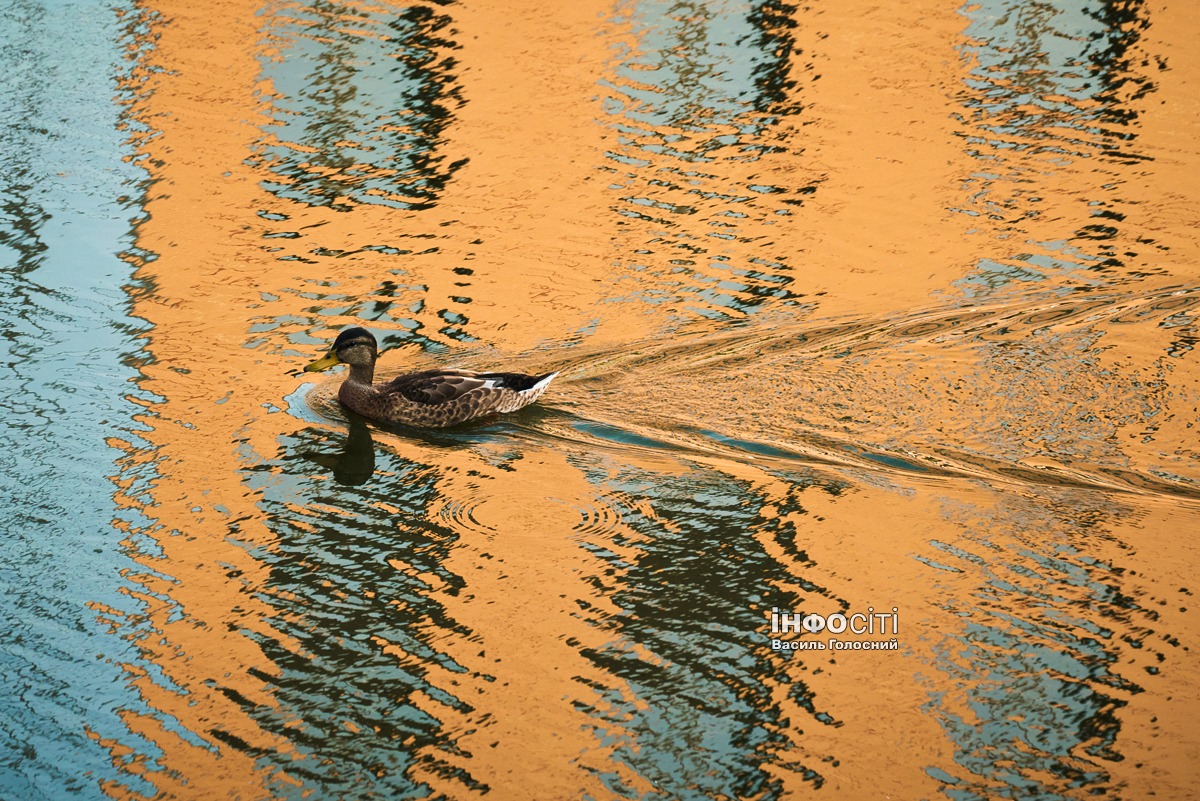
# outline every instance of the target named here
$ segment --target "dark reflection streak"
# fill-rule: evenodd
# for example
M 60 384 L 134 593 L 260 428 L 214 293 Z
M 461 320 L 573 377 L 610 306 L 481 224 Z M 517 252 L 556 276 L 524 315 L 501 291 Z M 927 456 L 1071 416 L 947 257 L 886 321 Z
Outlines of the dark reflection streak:
M 15 262 L 0 264 L 0 286 L 3 290 L 3 304 L 6 318 L 23 321 L 25 331 L 6 325 L 0 328 L 0 337 L 9 342 L 8 349 L 12 358 L 28 358 L 32 353 L 45 347 L 31 332 L 50 328 L 42 318 L 55 315 L 33 299 L 35 295 L 62 297 L 59 293 L 39 284 L 32 275 L 41 264 L 48 247 L 41 237 L 40 229 L 50 220 L 50 215 L 35 202 L 31 195 L 33 186 L 19 181 L 29 177 L 29 166 L 23 165 L 14 174 L 8 173 L 14 180 L 0 189 L 0 247 L 13 249 L 16 255 Z
M 1035 499 L 1024 499 L 999 510 L 959 509 L 956 522 L 970 527 L 960 544 L 933 542 L 943 561 L 984 579 L 974 604 L 954 603 L 952 609 L 969 620 L 962 634 L 935 648 L 937 667 L 962 684 L 974 721 L 933 700 L 928 704 L 960 751 L 955 760 L 973 775 L 943 788 L 954 799 L 985 799 L 1019 790 L 1023 798 L 1070 799 L 1078 789 L 1102 787 L 1112 780 L 1101 761 L 1121 761 L 1116 745 L 1121 723 L 1116 713 L 1142 688 L 1116 671 L 1124 661 L 1113 632 L 1133 630 L 1149 642 L 1155 633 L 1145 624 L 1154 616 L 1122 589 L 1124 569 L 1089 558 L 1095 540 L 1108 538 L 1103 529 L 1112 519 L 1127 522 L 1133 510 L 1109 501 L 1103 494 L 1062 491 Z M 1039 541 L 1054 534 L 1052 550 Z M 1037 543 L 1026 531 L 1039 531 Z
M 1142 33 L 1149 25 L 1149 15 L 1143 0 L 1107 0 L 1098 11 L 1086 10 L 1105 26 L 1107 46 L 1098 52 L 1094 61 L 1094 68 L 1102 85 L 1094 98 L 1101 103 L 1101 120 L 1118 128 L 1106 128 L 1101 154 L 1110 162 L 1122 165 L 1136 164 L 1149 158 L 1129 148 L 1137 133 L 1133 130 L 1138 115 L 1132 105 L 1154 90 L 1155 84 L 1131 56 L 1138 48 Z M 1117 201 L 1093 202 L 1092 216 L 1099 221 L 1082 227 L 1074 234 L 1081 241 L 1094 240 L 1101 260 L 1098 268 L 1109 269 L 1124 266 L 1118 243 L 1126 214 L 1111 210 Z M 1115 184 L 1123 178 L 1123 173 L 1110 169 Z
M 282 39 L 282 63 L 264 62 L 264 72 L 276 83 L 277 124 L 272 128 L 281 141 L 264 149 L 251 163 L 261 163 L 284 180 L 265 187 L 282 197 L 349 212 L 357 202 L 411 209 L 429 208 L 465 159 L 443 166 L 444 156 L 436 155 L 442 131 L 452 118 L 452 108 L 462 102 L 453 74 L 457 62 L 440 54 L 457 46 L 440 35 L 450 26 L 451 19 L 421 4 L 403 9 L 392 18 L 326 0 L 317 0 L 295 11 L 298 18 L 314 23 L 310 28 L 288 23 L 289 16 L 280 15 L 271 34 Z M 357 36 L 345 29 L 358 25 L 367 29 L 368 36 Z M 297 69 L 311 68 L 297 81 Z M 378 34 L 385 28 L 391 33 L 380 41 Z
M 274 84 L 274 123 L 264 131 L 275 138 L 251 160 L 282 179 L 263 183 L 265 188 L 282 198 L 347 212 L 360 202 L 418 211 L 433 206 L 465 159 L 453 160 L 443 150 L 443 131 L 454 122 L 454 111 L 463 103 L 456 59 L 447 54 L 459 47 L 451 38 L 453 20 L 422 4 L 385 14 L 365 11 L 362 7 L 319 0 L 310 6 L 299 5 L 277 15 L 266 32 L 278 42 L 280 61 L 263 60 L 263 73 Z M 319 299 L 326 315 L 331 304 L 340 305 L 345 316 L 374 321 L 397 331 L 382 338 L 385 346 L 411 341 L 430 351 L 444 351 L 447 346 L 423 333 L 420 318 L 429 288 L 423 285 L 400 285 L 386 278 L 377 290 L 360 293 L 354 302 L 337 291 Z M 341 258 L 372 250 L 371 260 L 437 251 L 436 244 L 399 248 L 394 241 L 364 243 L 342 252 L 315 248 L 285 224 L 282 230 L 268 230 L 264 236 L 295 236 L 298 249 L 279 257 L 320 265 L 318 257 Z M 261 317 L 254 324 L 284 331 L 293 344 L 310 345 L 328 329 L 329 316 L 312 314 L 308 319 Z M 395 235 L 402 239 L 438 239 L 434 234 L 413 229 Z M 442 332 L 453 339 L 472 340 L 461 328 L 449 327 Z M 390 273 L 406 275 L 406 261 L 392 260 Z
M 750 22 L 761 31 L 757 48 L 760 52 L 773 54 L 774 58 L 762 61 L 754 69 L 754 83 L 758 90 L 754 99 L 754 107 L 758 112 L 780 114 L 795 114 L 801 110 L 797 81 L 789 76 L 794 60 L 802 53 L 790 32 L 798 26 L 793 16 L 797 10 L 797 6 L 780 0 L 767 0 L 752 8 L 749 15 Z
M 468 774 L 452 766 L 450 756 L 462 755 L 451 733 L 418 700 L 431 698 L 461 713 L 472 707 L 428 681 L 429 671 L 460 673 L 463 669 L 439 649 L 438 641 L 450 632 L 467 638 L 472 633 L 449 618 L 431 591 L 430 576 L 453 594 L 465 583 L 443 566 L 458 535 L 438 522 L 428 509 L 438 498 L 439 470 L 403 459 L 384 449 L 375 455 L 370 431 L 362 420 L 351 422 L 351 432 L 338 458 L 317 458 L 328 436 L 325 430 L 311 430 L 283 438 L 274 458 L 251 457 L 247 465 L 273 464 L 280 476 L 248 470 L 245 482 L 262 497 L 263 515 L 278 542 L 256 555 L 270 569 L 270 579 L 262 584 L 257 596 L 277 611 L 272 623 L 283 639 L 253 635 L 278 670 L 264 678 L 278 703 L 277 709 L 246 708 L 262 727 L 294 745 L 294 754 L 277 751 L 262 755 L 289 775 L 303 780 L 306 791 L 330 798 L 424 798 L 433 792 L 412 774 L 439 774 L 475 792 L 487 791 Z M 331 465 L 342 488 L 336 489 L 310 474 L 312 461 Z M 368 484 L 371 463 L 378 469 Z M 297 492 L 309 500 L 297 505 Z
M 967 33 L 973 38 L 962 50 L 978 60 L 963 95 L 965 136 L 981 168 L 967 180 L 969 213 L 1000 221 L 1003 230 L 1024 234 L 1026 222 L 1042 215 L 1043 173 L 1058 171 L 1071 161 L 1099 157 L 1109 164 L 1134 164 L 1146 158 L 1130 150 L 1136 113 L 1131 104 L 1153 90 L 1154 84 L 1134 60 L 1142 32 L 1149 24 L 1143 0 L 1111 0 L 1097 10 L 1068 3 L 1032 3 L 993 0 L 967 14 L 974 20 Z M 1113 189 L 1124 181 L 1121 172 L 1094 166 L 1092 173 L 1112 176 L 1105 195 L 1085 197 L 1093 222 L 1079 226 L 1066 240 L 1080 247 L 1063 249 L 1064 260 L 1054 267 L 1108 273 L 1124 265 L 1116 241 L 1127 214 L 1114 209 Z M 1018 269 L 994 271 L 986 281 L 994 287 L 1014 280 L 1037 280 L 1046 275 L 1046 264 L 1017 255 Z
M 28 165 L 23 165 L 15 170 L 5 170 L 8 180 L 0 192 L 0 211 L 6 224 L 0 231 L 0 245 L 8 246 L 17 252 L 17 261 L 10 267 L 5 264 L 4 273 L 25 277 L 40 265 L 42 256 L 49 248 L 41 239 L 39 231 L 50 218 L 49 214 L 32 199 L 32 185 L 22 180 L 30 177 Z M 31 288 L 37 285 L 26 283 Z
M 771 244 L 779 216 L 790 214 L 782 204 L 803 205 L 798 196 L 815 192 L 814 185 L 775 187 L 751 173 L 734 183 L 720 181 L 718 163 L 754 164 L 786 149 L 781 119 L 800 110 L 795 61 L 800 56 L 790 31 L 796 27 L 794 6 L 773 0 L 748 4 L 643 1 L 625 6 L 616 22 L 627 25 L 638 40 L 637 50 L 625 53 L 603 83 L 613 94 L 604 106 L 618 145 L 607 154 L 618 202 L 611 207 L 632 238 L 622 261 L 644 303 L 675 305 L 680 316 L 735 322 L 760 309 L 780 304 L 799 306 L 790 269 L 775 252 L 759 250 Z M 761 165 L 766 174 L 773 165 Z
M 603 624 L 616 636 L 610 648 L 585 652 L 600 668 L 624 681 L 637 698 L 597 686 L 607 711 L 592 710 L 599 720 L 630 731 L 631 748 L 618 750 L 617 758 L 638 772 L 658 790 L 647 798 L 780 798 L 784 785 L 761 767 L 787 746 L 786 731 L 805 727 L 772 699 L 772 688 L 787 684 L 790 701 L 809 713 L 816 724 L 839 725 L 833 717 L 818 710 L 815 695 L 767 646 L 765 621 L 770 608 L 801 609 L 807 596 L 821 596 L 844 611 L 849 603 L 803 577 L 814 565 L 799 543 L 791 516 L 807 514 L 800 502 L 802 492 L 820 489 L 837 495 L 845 484 L 819 484 L 813 476 L 791 473 L 776 476 L 788 487 L 786 498 L 767 498 L 747 483 L 702 469 L 668 481 L 629 465 L 612 474 L 582 458 L 578 464 L 636 536 L 632 541 L 620 534 L 589 535 L 588 546 L 598 556 L 612 561 L 615 579 L 594 578 L 597 588 L 622 610 Z M 814 766 L 789 766 L 805 781 L 819 789 L 827 780 Z M 782 561 L 768 554 L 760 538 L 768 538 L 790 558 Z M 777 512 L 768 519 L 753 511 L 773 505 Z M 782 589 L 799 584 L 803 595 Z
M 1139 66 L 1131 56 L 1150 22 L 1144 0 L 1107 0 L 1095 11 L 1089 7 L 1085 12 L 1099 20 L 1109 32 L 1108 45 L 1096 63 L 1105 88 L 1095 96 L 1104 103 L 1103 114 L 1105 118 L 1115 124 L 1126 127 L 1135 124 L 1138 114 L 1130 105 L 1153 91 L 1156 86 L 1148 75 L 1142 74 Z M 1115 137 L 1132 140 L 1136 134 L 1132 130 L 1121 133 L 1109 132 Z M 1159 69 L 1165 68 L 1165 63 L 1160 59 L 1155 60 Z M 1113 151 L 1107 151 L 1106 155 L 1121 156 Z M 1137 159 L 1123 163 L 1136 163 Z
M 0 196 L 0 245 L 15 250 L 15 261 L 4 258 L 0 265 L 4 278 L 4 303 L 8 304 L 19 297 L 18 305 L 27 309 L 32 306 L 31 293 L 50 293 L 30 279 L 29 275 L 40 266 L 48 245 L 41 239 L 40 229 L 50 220 L 50 215 L 34 198 L 34 185 L 38 179 L 28 154 L 39 152 L 36 139 L 51 136 L 51 132 L 44 129 L 23 130 L 13 125 L 0 139 L 4 147 L 2 185 Z M 11 82 L 6 89 L 20 87 L 17 91 L 5 91 L 6 113 L 13 119 L 32 121 L 40 119 L 39 98 L 45 89 L 43 77 L 49 73 L 39 53 L 31 48 L 22 52 L 22 58 L 15 63 L 5 60 L 17 74 L 8 75 Z M 15 341 L 17 333 L 5 325 L 2 336 Z M 38 12 L 31 8 L 24 8 L 26 19 L 36 19 Z M 28 324 L 39 325 L 28 314 L 19 313 Z

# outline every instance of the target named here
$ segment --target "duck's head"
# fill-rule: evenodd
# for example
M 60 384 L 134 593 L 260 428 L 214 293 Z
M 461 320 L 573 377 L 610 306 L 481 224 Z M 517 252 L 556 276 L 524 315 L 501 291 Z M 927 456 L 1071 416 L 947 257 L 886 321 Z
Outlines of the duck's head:
M 341 332 L 326 355 L 306 366 L 304 371 L 315 372 L 324 371 L 339 363 L 345 363 L 354 366 L 372 366 L 376 360 L 378 353 L 377 339 L 368 331 L 360 327 L 353 327 Z

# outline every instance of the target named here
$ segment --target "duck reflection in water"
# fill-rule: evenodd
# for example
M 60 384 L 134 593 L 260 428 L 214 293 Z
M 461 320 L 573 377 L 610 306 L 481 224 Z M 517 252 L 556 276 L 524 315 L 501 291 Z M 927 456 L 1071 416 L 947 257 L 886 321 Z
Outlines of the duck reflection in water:
M 342 449 L 339 454 L 321 453 L 310 453 L 305 455 L 311 460 L 332 471 L 334 479 L 337 483 L 346 486 L 358 486 L 367 483 L 374 475 L 376 463 L 374 442 L 366 419 L 348 410 L 346 414 L 349 424 L 349 430 Z

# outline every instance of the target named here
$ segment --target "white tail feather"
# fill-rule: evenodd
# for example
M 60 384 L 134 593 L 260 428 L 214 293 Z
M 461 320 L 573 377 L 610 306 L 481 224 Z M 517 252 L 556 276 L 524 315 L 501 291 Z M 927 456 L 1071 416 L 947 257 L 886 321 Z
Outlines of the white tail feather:
M 536 383 L 528 389 L 518 392 L 517 395 L 521 399 L 520 404 L 517 408 L 534 402 L 544 393 L 549 383 L 559 374 L 556 372 L 549 375 Z

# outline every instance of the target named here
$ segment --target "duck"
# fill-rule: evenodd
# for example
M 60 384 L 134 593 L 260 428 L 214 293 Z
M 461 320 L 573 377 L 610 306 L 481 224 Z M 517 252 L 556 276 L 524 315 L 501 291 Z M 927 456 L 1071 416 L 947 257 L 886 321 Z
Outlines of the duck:
M 443 428 L 494 414 L 512 412 L 534 403 L 558 374 L 554 372 L 537 375 L 503 372 L 479 372 L 457 369 L 433 369 L 401 375 L 385 383 L 373 384 L 374 372 L 378 354 L 378 343 L 373 334 L 361 327 L 352 327 L 341 332 L 326 355 L 303 368 L 308 372 L 322 372 L 341 362 L 350 366 L 349 374 L 339 389 L 338 397 L 341 404 L 363 417 L 377 422 L 431 428 Z

